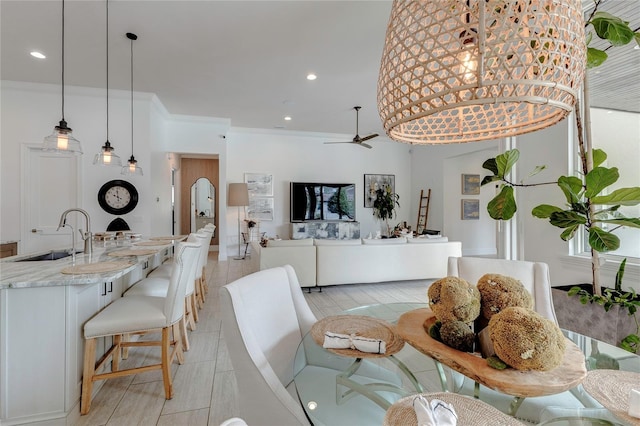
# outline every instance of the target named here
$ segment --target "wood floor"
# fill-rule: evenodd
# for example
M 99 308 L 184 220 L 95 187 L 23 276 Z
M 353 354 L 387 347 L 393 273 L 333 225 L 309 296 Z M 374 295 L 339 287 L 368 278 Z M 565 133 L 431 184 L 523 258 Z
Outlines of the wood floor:
M 185 353 L 185 363 L 181 365 L 173 364 L 174 399 L 165 400 L 161 375 L 159 371 L 150 372 L 106 381 L 93 400 L 90 413 L 84 417 L 75 412 L 67 417 L 67 425 L 173 425 L 216 426 L 226 419 L 237 415 L 238 399 L 233 371 L 222 335 L 217 293 L 220 287 L 254 271 L 251 260 L 233 260 L 218 262 L 216 258 L 217 253 L 211 253 L 207 268 L 208 296 L 195 331 L 190 333 L 191 349 Z M 338 286 L 326 288 L 321 292 L 304 293 L 312 310 L 318 318 L 339 313 L 346 309 L 368 304 L 398 302 L 426 302 L 427 281 L 413 282 Z M 137 348 L 131 350 L 123 368 L 127 365 L 158 362 L 159 352 L 154 348 Z M 434 383 L 432 390 L 439 390 L 433 377 L 427 380 Z M 424 382 L 419 373 L 418 380 Z M 432 370 L 433 364 L 425 369 Z

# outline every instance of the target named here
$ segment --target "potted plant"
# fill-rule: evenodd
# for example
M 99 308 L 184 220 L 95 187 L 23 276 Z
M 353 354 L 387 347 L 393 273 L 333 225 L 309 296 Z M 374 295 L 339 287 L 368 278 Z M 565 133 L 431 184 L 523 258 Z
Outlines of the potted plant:
M 387 232 L 387 236 L 392 236 L 388 220 L 393 218 L 395 208 L 400 206 L 399 203 L 399 195 L 392 192 L 391 187 L 387 185 L 383 188 L 376 189 L 376 198 L 373 204 L 373 215 L 378 219 L 385 222 Z
M 545 203 L 532 209 L 533 216 L 550 221 L 552 225 L 562 229 L 560 236 L 565 242 L 571 239 L 582 229 L 586 230 L 591 253 L 592 279 L 590 291 L 577 287 L 570 290 L 569 295 L 578 295 L 581 303 L 601 305 L 607 312 L 614 306 L 618 306 L 635 319 L 636 331 L 623 339 L 620 346 L 634 353 L 640 348 L 640 325 L 635 315 L 640 302 L 634 290 L 623 292 L 622 283 L 626 259 L 620 265 L 613 288 L 602 291 L 599 254 L 620 248 L 620 240 L 615 234 L 615 230 L 623 226 L 640 229 L 640 217 L 626 217 L 619 212 L 620 206 L 632 206 L 640 204 L 640 187 L 619 188 L 609 193 L 605 190 L 619 180 L 618 168 L 602 166 L 608 156 L 601 149 L 592 149 L 589 114 L 587 79 L 585 75 L 584 102 L 576 104 L 575 111 L 580 162 L 580 176 L 562 176 L 553 182 L 532 184 L 510 182 L 508 175 L 519 158 L 519 151 L 514 149 L 485 161 L 482 167 L 494 173 L 483 178 L 482 185 L 497 181 L 501 182 L 499 194 L 488 203 L 487 210 L 492 218 L 507 220 L 513 217 L 517 209 L 513 188 L 540 185 L 557 184 L 565 196 L 566 204 L 563 208 Z M 592 26 L 593 32 L 588 31 L 587 46 L 594 35 L 607 41 L 613 46 L 625 45 L 634 40 L 640 45 L 640 33 L 634 33 L 626 21 L 607 13 L 597 11 L 600 1 L 595 1 L 595 8 L 585 23 L 585 27 Z M 587 47 L 587 68 L 593 68 L 602 64 L 608 57 L 605 51 Z M 537 166 L 529 176 L 533 176 L 543 170 L 545 166 Z M 603 225 L 612 226 L 608 231 Z

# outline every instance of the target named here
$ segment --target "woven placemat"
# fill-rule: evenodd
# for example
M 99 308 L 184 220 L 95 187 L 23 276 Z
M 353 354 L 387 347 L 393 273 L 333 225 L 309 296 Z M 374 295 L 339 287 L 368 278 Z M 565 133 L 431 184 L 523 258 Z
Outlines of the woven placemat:
M 123 249 L 108 253 L 108 256 L 116 257 L 131 256 L 138 256 L 149 255 L 158 253 L 158 249 Z
M 597 370 L 589 371 L 582 383 L 584 390 L 617 417 L 633 424 L 640 424 L 640 419 L 632 417 L 628 415 L 629 405 L 629 394 L 631 389 L 635 389 L 640 390 L 640 373 L 625 371 L 601 369 Z
M 354 334 L 361 337 L 384 340 L 386 344 L 386 350 L 385 354 L 379 354 L 362 352 L 355 349 L 327 349 L 327 350 L 339 355 L 358 358 L 367 358 L 384 357 L 395 354 L 403 348 L 405 342 L 396 331 L 393 325 L 383 320 L 367 316 L 349 315 L 338 315 L 323 318 L 314 324 L 311 330 L 311 334 L 314 340 L 318 345 L 322 346 L 324 341 L 324 335 L 326 331 L 349 335 Z
M 133 265 L 132 263 L 128 262 L 121 261 L 119 262 L 104 262 L 85 264 L 72 266 L 64 268 L 61 272 L 63 274 L 91 274 L 100 273 L 111 272 L 119 270 L 124 269 Z
M 461 426 L 497 425 L 508 426 L 522 426 L 522 423 L 514 418 L 479 400 L 458 394 L 441 392 L 443 393 L 426 393 L 422 394 L 427 400 L 438 399 L 453 405 L 455 411 L 458 417 L 456 425 Z M 418 424 L 417 418 L 413 406 L 413 400 L 418 395 L 412 395 L 398 400 L 387 410 L 383 422 L 383 426 L 414 426 Z
M 172 243 L 168 240 L 160 240 L 158 241 L 147 241 L 139 242 L 132 244 L 135 246 L 164 246 L 169 245 Z
M 181 240 L 187 237 L 186 235 L 177 235 L 173 236 L 164 236 L 152 237 L 148 239 L 155 241 L 164 240 Z

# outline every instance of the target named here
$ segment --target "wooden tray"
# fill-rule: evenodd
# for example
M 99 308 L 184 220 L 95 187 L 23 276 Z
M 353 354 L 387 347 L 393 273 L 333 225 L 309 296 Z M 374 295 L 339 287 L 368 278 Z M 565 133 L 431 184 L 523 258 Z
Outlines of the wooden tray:
M 503 370 L 494 369 L 477 353 L 473 354 L 456 350 L 430 337 L 423 326 L 427 320 L 427 327 L 437 321 L 431 310 L 423 308 L 404 313 L 399 319 L 397 327 L 398 333 L 410 344 L 423 353 L 462 374 L 487 387 L 509 395 L 521 397 L 531 397 L 558 394 L 579 385 L 586 375 L 585 357 L 581 350 L 570 340 L 566 338 L 566 348 L 562 365 L 550 371 L 522 371 L 510 368 Z

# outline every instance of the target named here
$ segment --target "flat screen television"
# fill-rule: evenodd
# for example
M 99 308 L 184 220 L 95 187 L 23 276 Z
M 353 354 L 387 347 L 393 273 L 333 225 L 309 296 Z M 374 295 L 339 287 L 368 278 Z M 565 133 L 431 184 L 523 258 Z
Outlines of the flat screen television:
M 338 221 L 355 221 L 355 214 L 356 210 L 355 199 L 355 184 L 351 183 L 325 183 L 291 182 L 290 187 L 290 218 L 291 222 L 296 222 L 317 220 Z

